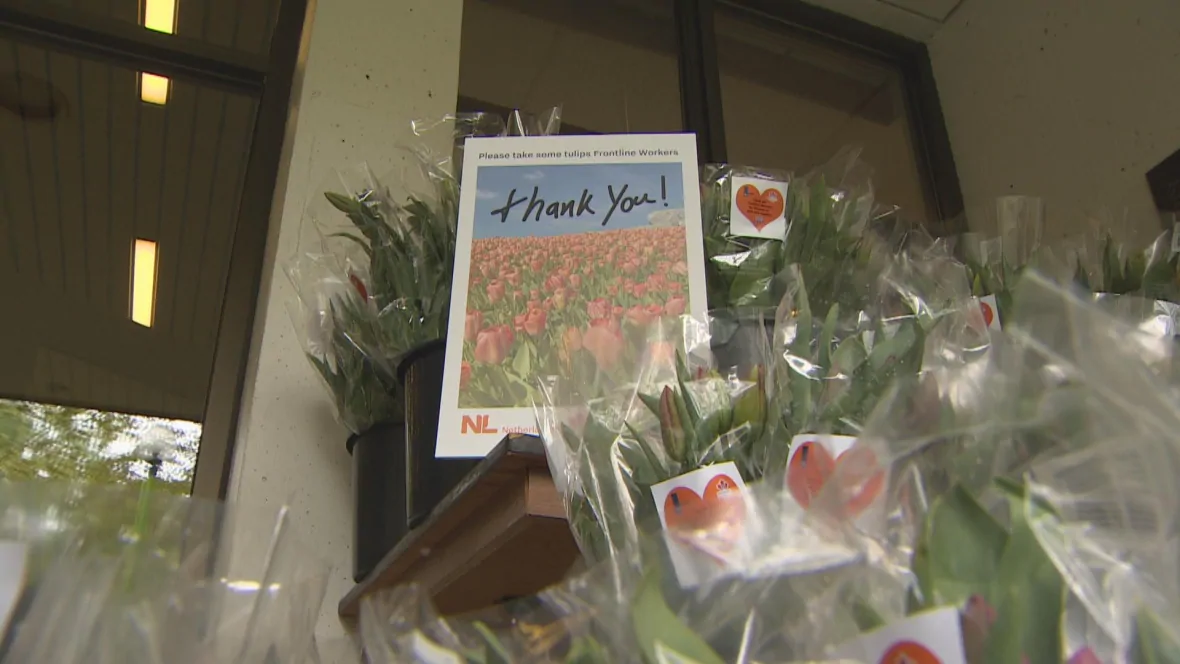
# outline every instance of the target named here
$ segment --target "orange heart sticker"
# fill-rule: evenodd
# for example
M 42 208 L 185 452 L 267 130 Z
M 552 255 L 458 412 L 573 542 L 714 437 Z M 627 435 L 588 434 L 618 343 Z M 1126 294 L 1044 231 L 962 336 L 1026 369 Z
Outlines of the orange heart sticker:
M 994 313 L 992 307 L 986 302 L 980 300 L 980 305 L 984 319 L 985 326 L 990 328 L 993 320 L 994 320 Z
M 919 643 L 912 641 L 902 641 L 892 645 L 881 658 L 879 664 L 942 664 L 941 660 L 928 649 Z
M 744 520 L 744 506 L 737 483 L 726 475 L 720 474 L 710 480 L 705 489 L 704 499 L 691 489 L 686 487 L 677 487 L 671 490 L 665 499 L 664 508 L 664 517 L 668 528 L 672 530 L 707 530 L 723 524 L 739 523 Z
M 855 446 L 843 452 L 835 459 L 824 445 L 818 441 L 810 440 L 798 444 L 798 448 L 792 452 L 786 476 L 788 489 L 797 502 L 806 509 L 810 507 L 811 500 L 820 493 L 829 479 L 839 468 L 845 502 L 844 511 L 847 516 L 855 516 L 870 506 L 881 492 L 884 482 L 884 472 L 871 449 Z
M 785 207 L 784 197 L 779 189 L 770 187 L 760 192 L 758 188 L 750 184 L 743 184 L 736 195 L 736 203 L 739 210 L 758 231 L 762 231 L 765 227 L 775 221 L 783 214 Z

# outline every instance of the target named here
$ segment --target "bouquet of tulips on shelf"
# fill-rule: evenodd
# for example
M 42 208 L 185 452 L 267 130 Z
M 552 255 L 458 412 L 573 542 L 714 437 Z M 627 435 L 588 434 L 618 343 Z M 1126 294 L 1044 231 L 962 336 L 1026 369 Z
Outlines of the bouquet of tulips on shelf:
M 847 147 L 814 172 L 796 178 L 787 172 L 728 164 L 706 165 L 702 170 L 702 207 L 709 306 L 714 309 L 757 308 L 773 311 L 786 291 L 780 275 L 791 264 L 808 261 L 815 255 L 842 256 L 855 253 L 870 221 L 873 204 L 872 187 L 867 166 L 859 159 L 860 150 Z M 745 218 L 731 219 L 735 207 Z
M 52 662 L 56 664 L 207 664 L 226 662 L 245 664 L 296 664 L 319 661 L 313 633 L 331 570 L 299 546 L 287 510 L 258 512 L 152 491 L 150 479 L 140 487 L 0 482 L 0 644 L 0 663 Z
M 308 358 L 330 391 L 338 419 L 354 433 L 363 432 L 375 423 L 403 418 L 402 393 L 398 369 L 400 359 L 420 345 L 446 337 L 456 238 L 462 147 L 465 137 L 555 132 L 560 117 L 556 109 L 538 119 L 513 113 L 508 119 L 489 113 L 462 114 L 431 123 L 414 122 L 413 131 L 421 145 L 399 150 L 407 167 L 395 175 L 377 179 L 366 165 L 336 171 L 337 185 L 324 190 L 323 201 L 309 205 L 308 214 L 317 240 L 287 265 L 287 273 L 295 287 L 297 299 L 291 303 L 292 315 Z M 447 149 L 441 153 L 425 148 L 425 144 L 443 142 Z
M 811 502 L 810 516 L 861 545 L 868 566 L 829 596 L 794 633 L 806 636 L 794 644 L 803 658 L 891 662 L 1147 663 L 1180 661 L 1180 559 L 1177 555 L 1175 504 L 1180 500 L 1173 478 L 1180 465 L 1179 411 L 1172 388 L 1152 369 L 1157 354 L 1172 352 L 1171 341 L 1105 313 L 1087 294 L 1028 272 L 1017 286 L 1008 325 L 978 354 L 951 338 L 929 354 L 926 369 L 918 378 L 899 382 L 878 406 L 849 452 L 860 461 L 837 468 Z

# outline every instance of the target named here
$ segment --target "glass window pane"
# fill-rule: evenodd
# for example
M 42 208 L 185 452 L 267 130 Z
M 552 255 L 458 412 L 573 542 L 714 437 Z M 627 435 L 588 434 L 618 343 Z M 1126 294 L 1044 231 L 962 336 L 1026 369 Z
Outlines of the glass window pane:
M 143 102 L 145 88 L 139 72 L 22 43 L 0 39 L 0 207 L 0 297 L 6 304 L 5 323 L 0 330 L 0 398 L 16 400 L 44 415 L 68 406 L 77 417 L 123 422 L 134 431 L 151 424 L 147 417 L 195 423 L 203 416 L 241 192 L 253 131 L 257 99 L 180 80 L 165 80 L 163 103 Z M 118 452 L 121 433 L 95 447 L 100 457 Z
M 461 110 L 481 110 L 501 108 L 538 111 L 562 105 L 564 133 L 680 132 L 682 126 L 676 46 L 671 0 L 601 0 L 594 2 L 575 0 L 469 0 L 464 4 L 459 90 Z
M 84 16 L 88 14 L 125 23 L 141 25 L 162 32 L 167 32 L 218 47 L 256 55 L 267 54 L 280 0 L 47 0 L 46 4 L 71 9 Z
M 730 163 L 788 169 L 798 172 L 823 163 L 845 145 L 863 146 L 862 156 L 873 169 L 878 201 L 899 206 L 914 220 L 932 220 L 933 212 L 918 167 L 910 131 L 901 73 L 888 64 L 821 43 L 763 18 L 750 17 L 736 10 L 718 10 L 715 19 L 727 149 Z

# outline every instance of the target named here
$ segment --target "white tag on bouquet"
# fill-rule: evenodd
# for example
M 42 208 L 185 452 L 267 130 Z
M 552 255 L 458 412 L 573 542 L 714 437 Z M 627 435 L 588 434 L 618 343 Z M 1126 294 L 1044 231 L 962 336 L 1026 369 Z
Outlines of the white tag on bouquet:
M 652 486 L 652 494 L 669 546 L 669 552 L 678 579 L 683 587 L 692 587 L 722 574 L 733 566 L 736 545 L 746 526 L 746 486 L 733 461 L 704 467 Z
M 20 598 L 26 581 L 27 553 L 27 548 L 24 543 L 11 541 L 0 541 L 0 639 L 6 633 L 9 622 Z
M 788 183 L 780 181 L 740 176 L 733 176 L 731 186 L 730 235 L 735 236 L 783 240 L 786 233 L 786 198 Z
M 920 613 L 863 635 L 834 649 L 828 657 L 877 664 L 966 664 L 966 658 L 963 650 L 961 625 L 959 611 L 952 607 Z
M 998 306 L 995 294 L 975 298 L 978 302 L 985 327 L 989 330 L 1003 330 L 998 312 Z

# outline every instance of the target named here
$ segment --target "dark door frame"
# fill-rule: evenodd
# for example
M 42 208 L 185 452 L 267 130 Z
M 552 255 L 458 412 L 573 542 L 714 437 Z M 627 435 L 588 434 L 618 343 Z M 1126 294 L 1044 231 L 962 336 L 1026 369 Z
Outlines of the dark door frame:
M 726 161 L 723 113 L 713 18 L 718 7 L 775 23 L 783 30 L 807 39 L 866 56 L 897 68 L 902 74 L 907 110 L 919 171 L 935 214 L 943 221 L 959 218 L 963 210 L 963 198 L 928 51 L 925 44 L 841 14 L 798 0 L 675 0 L 681 88 L 681 102 L 685 130 L 697 133 L 699 155 L 702 163 Z M 945 226 L 931 229 L 945 234 L 956 229 Z
M 254 96 L 258 101 L 253 134 L 237 216 L 202 427 L 202 436 L 194 473 L 193 496 L 212 499 L 225 499 L 232 467 L 268 233 L 298 63 L 307 46 L 306 26 L 314 0 L 279 0 L 268 54 L 261 56 L 248 55 L 176 35 L 166 35 L 101 16 L 81 13 L 41 1 L 0 0 L 0 35 L 52 49 L 137 70 L 148 70 L 174 78 Z

